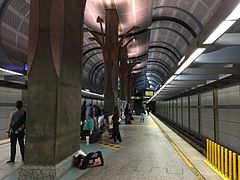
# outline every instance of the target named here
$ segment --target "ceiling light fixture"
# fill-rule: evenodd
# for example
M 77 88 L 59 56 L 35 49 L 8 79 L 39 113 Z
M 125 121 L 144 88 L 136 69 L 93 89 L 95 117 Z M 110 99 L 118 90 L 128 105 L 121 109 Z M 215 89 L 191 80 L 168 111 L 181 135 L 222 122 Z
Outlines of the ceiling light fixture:
M 222 34 L 228 30 L 236 21 L 223 21 L 212 33 L 203 43 L 204 44 L 211 44 L 215 42 L 221 35 L 222 37 Z
M 196 49 L 188 59 L 180 66 L 175 73 L 176 74 L 178 75 L 182 73 L 188 66 L 202 54 L 206 49 L 207 48 L 200 48 Z
M 240 2 L 236 7 L 226 19 L 214 30 L 211 34 L 203 43 L 204 44 L 211 44 L 213 43 L 233 25 L 240 17 Z
M 194 61 L 207 49 L 205 48 L 199 48 L 195 50 L 192 54 L 182 65 L 175 73 L 175 74 L 170 77 L 162 87 L 161 85 L 161 87 L 152 97 L 147 103 L 148 103 L 154 99 L 163 89 L 177 77 L 177 75 L 181 74 L 184 69 L 185 69 Z
M 5 70 L 7 69 L 0 68 L 0 71 L 6 72 L 14 75 L 24 75 L 21 73 L 16 72 L 9 70 Z
M 81 92 L 91 95 L 98 96 L 98 97 L 102 97 L 103 99 L 104 95 L 99 94 L 88 91 L 84 90 L 81 90 Z
M 238 20 L 240 17 L 240 12 L 239 14 L 240 10 L 240 2 L 232 12 L 226 19 L 228 21 Z
M 178 61 L 178 65 L 179 65 L 185 60 L 186 56 L 183 56 L 179 62 Z

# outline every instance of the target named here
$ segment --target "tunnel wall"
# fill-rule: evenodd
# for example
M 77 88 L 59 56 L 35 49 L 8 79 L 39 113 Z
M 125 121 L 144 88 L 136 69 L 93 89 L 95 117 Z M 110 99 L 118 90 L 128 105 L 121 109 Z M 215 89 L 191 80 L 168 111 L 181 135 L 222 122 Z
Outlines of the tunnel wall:
M 15 110 L 15 102 L 22 99 L 22 90 L 18 89 L 8 88 L 4 87 L 0 87 L 0 140 L 5 139 L 7 138 L 6 129 L 7 128 L 10 115 L 11 112 Z
M 175 124 L 188 130 L 199 134 L 212 140 L 217 142 L 222 145 L 236 152 L 240 153 L 240 88 L 240 84 L 236 85 L 194 95 L 191 95 L 167 101 L 160 101 L 156 102 L 156 114 L 170 122 Z
M 7 137 L 6 130 L 8 125 L 10 114 L 11 112 L 15 110 L 15 103 L 18 99 L 19 100 L 23 99 L 22 95 L 22 91 L 21 89 L 17 89 L 4 87 L 0 87 L 0 140 L 8 138 Z M 85 101 L 88 106 L 90 103 L 95 104 L 101 107 L 103 106 L 103 101 L 99 100 L 96 100 L 83 97 L 82 100 L 82 104 L 84 100 Z M 25 107 L 26 106 L 26 102 L 24 102 Z

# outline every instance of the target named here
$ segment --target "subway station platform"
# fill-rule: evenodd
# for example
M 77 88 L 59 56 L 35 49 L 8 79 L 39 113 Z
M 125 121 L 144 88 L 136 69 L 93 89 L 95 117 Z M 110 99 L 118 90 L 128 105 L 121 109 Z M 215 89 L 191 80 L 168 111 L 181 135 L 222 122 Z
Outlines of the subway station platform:
M 139 116 L 135 116 L 133 124 L 129 125 L 121 125 L 121 134 L 123 139 L 122 143 L 116 145 L 112 144 L 113 140 L 106 133 L 102 141 L 94 144 L 86 145 L 85 142 L 81 142 L 81 149 L 86 153 L 99 150 L 102 151 L 104 158 L 104 166 L 81 170 L 72 167 L 61 179 L 82 179 L 86 180 L 90 179 L 101 180 L 105 179 L 112 180 L 123 180 L 138 179 L 142 180 L 181 179 L 215 179 L 222 179 L 204 163 L 205 157 L 193 148 L 179 136 L 161 122 L 153 114 L 146 116 L 144 124 L 139 122 Z M 9 143 L 7 142 L 0 145 L 0 179 L 17 179 L 18 176 L 17 169 L 24 164 L 20 161 L 19 150 L 15 165 L 8 165 L 4 163 L 9 157 Z

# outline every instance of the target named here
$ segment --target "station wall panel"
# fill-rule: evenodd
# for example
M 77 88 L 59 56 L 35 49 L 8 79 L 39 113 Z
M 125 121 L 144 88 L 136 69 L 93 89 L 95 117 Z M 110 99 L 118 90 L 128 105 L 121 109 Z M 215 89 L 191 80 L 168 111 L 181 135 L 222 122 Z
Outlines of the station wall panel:
M 233 149 L 238 152 L 240 152 L 240 145 L 239 147 L 240 141 L 240 108 L 240 89 L 239 85 L 231 87 L 230 87 L 218 90 L 218 104 L 220 108 L 218 110 L 219 124 L 218 122 L 219 130 L 219 135 L 218 140 L 219 138 L 219 143 L 222 144 L 226 145 L 229 149 Z
M 177 123 L 177 104 L 176 100 L 173 100 L 173 122 L 176 123 Z
M 198 107 L 198 95 L 193 95 L 195 96 L 190 96 L 190 129 L 198 133 L 199 133 L 199 123 L 198 118 L 199 120 L 198 116 L 199 118 L 198 110 L 197 105 Z
M 188 97 L 184 97 L 183 100 L 183 127 L 188 128 L 189 128 L 189 114 L 188 109 L 189 111 L 188 106 Z
M 190 129 L 198 133 L 199 133 L 199 129 L 198 118 L 198 108 L 191 108 L 190 113 Z
M 209 138 L 230 149 L 240 154 L 240 117 L 240 85 L 235 85 L 233 86 L 227 87 L 195 95 L 189 97 L 187 96 L 179 98 L 169 101 L 165 101 L 157 102 L 156 104 L 157 110 L 159 105 L 163 111 L 157 111 L 157 113 L 169 121 L 169 116 L 173 122 L 177 122 L 179 127 L 183 126 L 207 138 Z M 188 106 L 188 98 L 190 98 L 190 103 Z M 190 110 L 190 117 L 189 114 L 189 108 Z M 171 116 L 168 115 L 171 113 Z M 199 100 L 198 95 L 200 98 Z
M 179 98 L 177 99 L 178 113 L 177 122 L 181 127 L 182 125 L 182 109 L 181 102 L 181 98 Z

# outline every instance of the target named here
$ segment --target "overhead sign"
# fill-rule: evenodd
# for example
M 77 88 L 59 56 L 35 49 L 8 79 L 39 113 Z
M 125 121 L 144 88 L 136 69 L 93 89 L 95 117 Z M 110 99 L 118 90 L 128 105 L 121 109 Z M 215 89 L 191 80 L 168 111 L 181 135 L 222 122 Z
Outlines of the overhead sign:
M 154 91 L 145 91 L 145 96 L 146 96 L 150 97 L 154 95 Z

